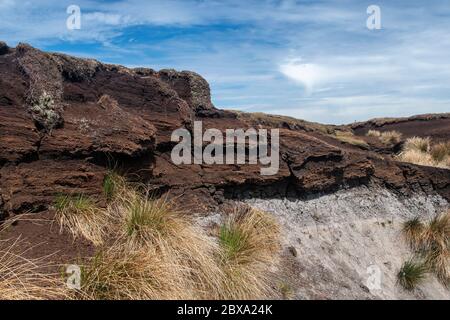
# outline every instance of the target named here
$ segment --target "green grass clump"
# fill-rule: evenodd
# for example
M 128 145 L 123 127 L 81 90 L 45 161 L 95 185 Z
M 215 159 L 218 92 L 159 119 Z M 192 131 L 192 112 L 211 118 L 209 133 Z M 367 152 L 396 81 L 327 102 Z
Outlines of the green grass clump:
M 279 249 L 278 237 L 279 235 L 279 228 L 275 220 L 268 214 L 257 209 L 244 206 L 239 206 L 234 209 L 220 228 L 219 233 L 219 243 L 221 251 L 221 260 L 220 265 L 225 275 L 222 288 L 221 298 L 228 299 L 237 299 L 264 298 L 272 295 L 274 287 L 270 285 L 270 276 L 268 271 L 271 265 L 277 264 L 277 257 L 276 253 Z
M 58 211 L 62 212 L 67 210 L 72 209 L 80 211 L 87 210 L 93 206 L 93 201 L 89 198 L 82 194 L 76 195 L 72 195 L 58 194 L 55 199 L 54 204 L 54 208 Z
M 428 271 L 426 264 L 411 259 L 403 264 L 403 265 L 398 273 L 397 278 L 400 285 L 405 289 L 409 291 L 413 290 L 424 281 L 425 278 Z
M 105 176 L 103 183 L 103 193 L 108 201 L 111 201 L 117 198 L 120 194 L 124 193 L 129 192 L 130 188 L 125 180 L 126 179 L 113 171 L 109 171 Z
M 434 273 L 440 282 L 446 286 L 450 286 L 450 212 L 438 215 L 437 215 L 425 225 L 417 218 L 404 223 L 403 232 L 412 249 L 416 252 L 419 257 L 423 259 L 427 269 Z
M 247 240 L 245 235 L 239 229 L 232 225 L 224 225 L 220 227 L 219 239 L 220 243 L 226 253 L 227 259 L 231 259 L 237 256 L 240 252 L 244 251 L 247 244 Z
M 125 224 L 126 226 L 126 233 L 128 237 L 132 237 L 138 241 L 152 241 L 152 239 L 163 237 L 169 233 L 176 232 L 179 227 L 177 217 L 178 219 L 178 212 L 167 202 L 163 199 L 150 199 L 145 196 L 137 195 L 129 200 L 125 207 L 127 212 Z

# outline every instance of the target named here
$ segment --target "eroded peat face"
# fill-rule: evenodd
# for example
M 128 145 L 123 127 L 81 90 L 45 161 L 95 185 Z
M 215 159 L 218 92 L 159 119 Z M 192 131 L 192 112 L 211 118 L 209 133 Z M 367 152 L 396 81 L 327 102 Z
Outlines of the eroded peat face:
M 246 130 L 242 129 L 226 129 L 224 132 L 218 129 L 211 128 L 203 131 L 203 125 L 201 121 L 196 121 L 194 124 L 193 133 L 183 127 L 172 132 L 171 141 L 179 143 L 172 149 L 171 158 L 172 162 L 176 165 L 188 165 L 192 164 L 221 165 L 225 164 L 230 165 L 261 165 L 260 174 L 264 176 L 276 175 L 279 170 L 279 148 L 279 129 L 261 129 L 257 130 L 252 128 Z

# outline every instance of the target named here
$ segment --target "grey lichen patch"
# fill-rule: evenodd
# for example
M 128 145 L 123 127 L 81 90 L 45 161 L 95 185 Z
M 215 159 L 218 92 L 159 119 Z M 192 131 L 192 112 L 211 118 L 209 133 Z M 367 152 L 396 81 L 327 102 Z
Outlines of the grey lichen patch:
M 187 71 L 178 72 L 178 71 L 171 69 L 164 69 L 158 72 L 159 78 L 164 82 L 168 84 L 177 92 L 180 97 L 186 101 L 191 108 L 195 111 L 207 110 L 214 109 L 214 106 L 211 101 L 210 87 L 207 81 L 201 76 L 195 72 Z
M 62 115 L 61 108 L 56 105 L 54 100 L 51 95 L 44 91 L 37 101 L 34 103 L 32 105 L 29 109 L 31 113 L 32 117 L 36 124 L 38 128 L 49 132 L 53 129 L 61 126 L 64 122 Z

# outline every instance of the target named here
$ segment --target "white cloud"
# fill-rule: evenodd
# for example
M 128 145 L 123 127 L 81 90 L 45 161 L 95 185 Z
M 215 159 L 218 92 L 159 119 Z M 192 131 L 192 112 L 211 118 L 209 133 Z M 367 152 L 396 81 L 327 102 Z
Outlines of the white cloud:
M 92 22 L 109 25 L 116 26 L 127 23 L 131 20 L 129 16 L 123 16 L 119 14 L 111 14 L 100 12 L 94 12 L 92 13 L 87 13 L 82 15 L 83 19 L 88 22 Z
M 18 42 L 28 42 L 43 49 L 59 50 L 112 63 L 147 66 L 157 69 L 170 67 L 197 71 L 210 81 L 214 100 L 218 107 L 238 108 L 293 115 L 310 120 L 329 122 L 349 122 L 374 116 L 399 115 L 450 110 L 450 39 L 447 35 L 450 25 L 450 9 L 436 0 L 432 0 L 426 5 L 413 2 L 403 5 L 390 1 L 381 0 L 383 29 L 378 32 L 369 31 L 365 26 L 366 8 L 358 0 L 316 2 L 289 0 L 250 0 L 246 1 L 192 0 L 120 0 L 116 1 L 76 0 L 83 13 L 81 30 L 69 32 L 65 26 L 67 17 L 66 7 L 74 2 L 70 0 L 45 0 L 33 1 L 0 0 L 0 39 L 14 46 Z M 138 36 L 133 26 L 140 26 Z
M 302 63 L 301 60 L 295 60 L 291 60 L 285 63 L 280 66 L 280 70 L 284 75 L 293 80 L 303 85 L 309 95 L 315 87 L 320 84 L 321 85 L 325 83 L 329 80 L 330 72 L 325 68 L 319 65 L 306 63 Z

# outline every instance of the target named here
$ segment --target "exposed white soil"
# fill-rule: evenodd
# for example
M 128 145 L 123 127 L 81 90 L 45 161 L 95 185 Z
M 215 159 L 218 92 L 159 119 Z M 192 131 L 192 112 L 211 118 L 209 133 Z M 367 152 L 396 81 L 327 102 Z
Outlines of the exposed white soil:
M 403 262 L 411 257 L 412 253 L 402 237 L 401 230 L 404 221 L 417 216 L 427 219 L 450 207 L 442 197 L 435 195 L 416 194 L 406 199 L 401 198 L 386 189 L 375 186 L 362 186 L 305 200 L 287 199 L 253 199 L 244 201 L 248 204 L 271 213 L 277 218 L 282 228 L 282 241 L 283 249 L 279 282 L 287 296 L 294 299 L 450 299 L 450 290 L 442 285 L 430 274 L 420 287 L 412 292 L 407 292 L 397 284 L 397 274 Z

